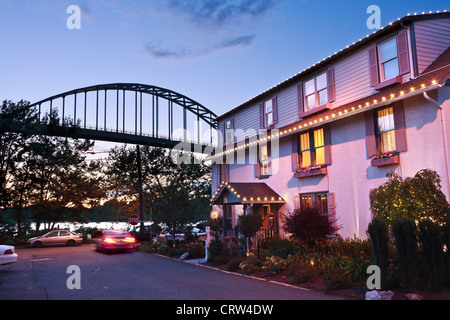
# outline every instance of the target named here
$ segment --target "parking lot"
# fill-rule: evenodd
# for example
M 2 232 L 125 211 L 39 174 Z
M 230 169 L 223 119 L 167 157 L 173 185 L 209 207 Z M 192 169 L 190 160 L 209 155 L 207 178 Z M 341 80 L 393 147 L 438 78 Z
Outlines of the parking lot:
M 197 265 L 146 253 L 138 252 L 109 254 L 96 252 L 94 245 L 77 245 L 72 247 L 58 246 L 39 248 L 20 248 L 16 250 L 20 259 L 12 265 L 0 267 L 0 300 L 32 300 L 85 299 L 101 300 L 105 299 L 188 300 L 229 300 L 233 299 L 250 300 L 286 300 L 309 299 L 330 299 L 330 296 L 230 274 Z

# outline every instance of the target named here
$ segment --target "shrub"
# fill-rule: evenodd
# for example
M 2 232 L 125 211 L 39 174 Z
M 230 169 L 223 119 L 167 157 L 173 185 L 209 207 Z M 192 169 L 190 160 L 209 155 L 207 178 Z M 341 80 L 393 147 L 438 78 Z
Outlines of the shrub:
M 286 260 L 280 257 L 276 256 L 271 256 L 273 257 L 267 257 L 265 260 L 261 269 L 267 272 L 272 275 L 275 275 L 282 271 L 286 269 L 287 265 L 287 264 Z
M 422 242 L 424 255 L 428 271 L 427 274 L 430 281 L 431 287 L 434 291 L 442 291 L 443 273 L 443 250 L 439 226 L 435 223 L 429 220 L 424 220 L 419 223 L 420 234 L 419 235 L 420 241 Z
M 354 281 L 364 282 L 367 278 L 367 269 L 370 264 L 369 256 L 365 256 L 363 251 L 362 251 L 360 256 L 358 257 L 353 257 L 348 264 L 344 268 L 346 272 L 346 274 Z M 386 271 L 387 273 L 387 269 L 386 267 Z
M 439 175 L 435 171 L 428 169 L 422 169 L 417 172 L 414 177 L 407 178 L 403 180 L 400 176 L 392 172 L 387 175 L 389 178 L 387 182 L 379 187 L 371 191 L 370 198 L 371 208 L 375 215 L 390 224 L 397 218 L 408 218 L 417 221 L 426 218 L 430 218 L 441 223 L 450 215 L 450 206 L 444 194 L 441 190 L 440 179 Z
M 242 271 L 243 274 L 249 274 L 257 271 L 261 265 L 262 264 L 260 260 L 253 255 L 255 254 L 250 254 L 248 258 L 239 265 L 239 267 Z
M 303 263 L 295 263 L 288 267 L 288 270 L 287 275 L 290 277 L 288 281 L 291 284 L 298 284 L 308 282 L 312 280 L 317 276 L 317 272 L 311 264 Z
M 236 271 L 240 269 L 240 264 L 247 259 L 246 258 L 245 256 L 233 256 L 229 262 L 228 262 L 227 266 L 227 270 L 230 271 Z
M 343 289 L 350 288 L 352 285 L 351 279 L 347 276 L 345 274 L 340 268 L 330 268 L 325 270 L 323 278 L 324 283 L 326 286 L 326 290 L 330 291 Z
M 209 249 L 209 261 L 214 264 L 218 265 L 227 263 L 230 259 L 231 258 L 227 252 L 226 251 L 227 247 L 226 244 L 219 239 L 217 238 L 210 242 Z
M 371 241 L 375 259 L 375 264 L 380 267 L 381 275 L 381 288 L 385 290 L 387 279 L 388 270 L 389 234 L 387 224 L 383 220 L 375 218 L 369 225 L 367 233 L 369 234 Z M 354 261 L 355 264 L 359 261 Z
M 414 286 L 415 280 L 416 265 L 418 248 L 417 247 L 417 235 L 415 222 L 412 220 L 403 218 L 399 218 L 393 221 L 392 229 L 394 236 L 398 254 L 400 267 L 402 274 L 403 284 L 410 292 Z
M 284 219 L 285 224 L 284 228 L 286 232 L 292 233 L 295 238 L 304 242 L 309 246 L 313 246 L 320 241 L 324 241 L 327 235 L 330 235 L 337 231 L 327 216 L 320 214 L 317 209 L 309 208 L 301 210 L 297 210 L 292 214 L 287 215 Z

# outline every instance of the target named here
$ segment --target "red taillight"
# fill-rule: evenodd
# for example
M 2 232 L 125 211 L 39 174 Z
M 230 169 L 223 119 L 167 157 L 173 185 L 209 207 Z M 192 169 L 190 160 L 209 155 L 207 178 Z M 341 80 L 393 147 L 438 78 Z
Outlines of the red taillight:
M 103 241 L 106 243 L 110 243 L 111 244 L 115 243 L 115 240 L 111 238 L 105 238 Z
M 13 254 L 14 253 L 12 249 L 8 249 L 3 253 L 6 254 Z
M 126 237 L 124 240 L 125 242 L 134 243 L 136 241 L 134 237 Z

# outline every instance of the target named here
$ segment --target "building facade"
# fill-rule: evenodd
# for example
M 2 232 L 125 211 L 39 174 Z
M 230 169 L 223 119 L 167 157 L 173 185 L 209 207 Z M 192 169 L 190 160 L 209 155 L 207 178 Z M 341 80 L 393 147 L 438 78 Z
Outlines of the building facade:
M 450 12 L 416 15 L 408 15 L 338 52 L 218 117 L 219 128 L 222 134 L 220 147 L 206 159 L 212 161 L 212 206 L 224 216 L 224 235 L 236 235 L 237 216 L 253 211 L 262 212 L 265 221 L 259 236 L 267 237 L 277 233 L 283 235 L 283 217 L 307 206 L 316 208 L 340 227 L 338 234 L 345 238 L 366 238 L 367 227 L 372 218 L 369 195 L 371 190 L 385 183 L 389 172 L 395 172 L 404 178 L 414 176 L 418 170 L 429 168 L 439 173 L 443 192 L 450 200 L 450 183 L 449 178 L 450 154 Z

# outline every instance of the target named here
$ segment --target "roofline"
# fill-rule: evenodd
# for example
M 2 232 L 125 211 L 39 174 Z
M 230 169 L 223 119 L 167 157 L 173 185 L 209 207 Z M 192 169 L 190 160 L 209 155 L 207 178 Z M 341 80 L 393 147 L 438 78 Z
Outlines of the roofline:
M 282 82 L 268 89 L 254 97 L 216 117 L 215 119 L 217 122 L 225 117 L 264 98 L 269 98 L 273 93 L 293 84 L 306 77 L 316 72 L 321 68 L 341 58 L 342 56 L 359 49 L 369 43 L 376 39 L 384 36 L 400 28 L 403 28 L 407 24 L 415 21 L 448 18 L 450 18 L 450 13 L 445 10 L 441 12 L 438 11 L 434 13 L 430 12 L 428 13 L 422 12 L 422 14 L 409 14 L 390 23 L 386 26 L 361 39 L 357 42 L 355 42 L 337 52 L 296 74 Z

